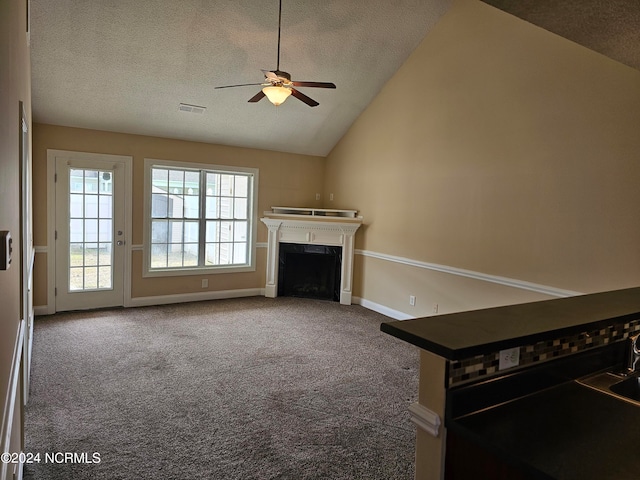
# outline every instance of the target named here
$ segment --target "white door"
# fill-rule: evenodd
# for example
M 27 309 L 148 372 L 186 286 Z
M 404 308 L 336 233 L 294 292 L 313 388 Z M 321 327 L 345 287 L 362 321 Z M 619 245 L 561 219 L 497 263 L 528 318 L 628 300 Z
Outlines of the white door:
M 56 228 L 55 302 L 57 311 L 107 307 L 124 305 L 125 248 L 127 237 L 125 229 L 125 183 L 127 176 L 127 165 L 123 157 L 89 154 L 75 154 L 71 157 L 55 156 Z

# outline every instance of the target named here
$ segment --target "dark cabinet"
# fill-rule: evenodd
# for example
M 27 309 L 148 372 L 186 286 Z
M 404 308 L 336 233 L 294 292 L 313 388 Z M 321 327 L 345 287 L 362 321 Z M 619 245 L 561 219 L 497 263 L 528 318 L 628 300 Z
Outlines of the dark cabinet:
M 516 467 L 508 464 L 496 455 L 477 444 L 449 430 L 447 434 L 445 464 L 445 480 L 534 480 L 535 477 L 526 474 Z

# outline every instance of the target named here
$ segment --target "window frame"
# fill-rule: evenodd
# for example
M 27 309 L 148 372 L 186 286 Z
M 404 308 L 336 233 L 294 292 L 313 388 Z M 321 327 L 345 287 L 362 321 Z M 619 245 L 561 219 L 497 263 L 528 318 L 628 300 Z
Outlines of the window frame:
M 162 277 L 250 272 L 256 271 L 256 254 L 258 211 L 258 196 L 259 170 L 255 168 L 235 166 L 230 166 L 145 158 L 144 163 L 144 191 L 143 236 L 143 277 Z M 211 265 L 156 268 L 151 268 L 151 240 L 152 204 L 151 200 L 152 190 L 152 177 L 151 172 L 153 167 L 190 171 L 202 171 L 225 174 L 241 174 L 249 176 L 248 199 L 248 212 L 247 216 L 248 224 L 247 241 L 248 245 L 247 254 L 247 262 L 240 265 Z M 207 214 L 203 210 L 199 212 L 198 222 L 202 226 L 203 216 Z M 206 248 L 205 244 L 200 244 L 198 250 Z M 204 191 L 199 193 L 204 196 Z

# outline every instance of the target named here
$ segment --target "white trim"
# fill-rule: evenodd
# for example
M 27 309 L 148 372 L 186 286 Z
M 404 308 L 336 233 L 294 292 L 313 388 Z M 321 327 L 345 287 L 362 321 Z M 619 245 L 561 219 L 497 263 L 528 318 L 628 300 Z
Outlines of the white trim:
M 264 288 L 253 288 L 251 289 L 245 289 L 216 291 L 200 292 L 181 294 L 175 294 L 140 297 L 135 297 L 131 299 L 126 307 L 133 307 L 148 306 L 178 303 L 235 298 L 257 296 L 264 296 Z M 34 306 L 34 312 L 36 316 L 50 315 L 47 305 L 44 306 Z
M 8 385 L 7 397 L 4 400 L 4 405 L 1 429 L 0 443 L 0 453 L 10 452 L 13 422 L 15 407 L 20 403 L 16 401 L 16 397 L 20 391 L 18 387 L 19 383 L 21 370 L 22 352 L 24 340 L 25 321 L 20 321 L 13 352 L 13 356 Z M 0 478 L 3 479 L 7 478 L 7 468 L 11 463 L 0 462 Z M 14 472 L 10 472 L 12 476 Z
M 352 298 L 354 303 L 362 306 L 368 309 L 387 316 L 392 318 L 396 320 L 407 320 L 417 318 L 405 313 L 380 304 L 371 301 L 363 298 L 354 296 Z
M 435 437 L 438 437 L 439 433 L 439 428 L 441 424 L 441 420 L 439 415 L 419 403 L 415 402 L 408 407 L 411 416 L 410 420 L 418 427 Z
M 125 160 L 124 164 L 125 170 L 124 202 L 125 218 L 125 233 L 126 237 L 125 248 L 125 256 L 123 294 L 123 307 L 130 306 L 132 289 L 132 252 L 129 245 L 130 241 L 133 237 L 133 156 L 122 156 Z
M 38 305 L 40 306 L 35 306 L 33 307 L 34 315 L 35 317 L 53 314 L 56 312 L 51 312 L 48 305 Z
M 48 253 L 48 246 L 44 245 L 46 246 L 34 246 L 34 252 L 37 253 Z
M 339 303 L 347 306 L 352 304 L 353 265 L 354 251 L 354 236 L 363 221 L 351 222 L 324 221 L 318 220 L 312 221 L 306 220 L 304 216 L 298 216 L 290 215 L 291 218 L 276 218 L 266 217 L 259 219 L 268 227 L 267 257 L 265 295 L 273 299 L 278 296 L 279 266 L 279 251 L 281 243 L 287 243 L 311 245 L 340 246 L 342 250 Z
M 24 465 L 23 463 L 19 463 L 15 466 L 17 467 L 15 470 L 14 476 L 14 480 L 22 480 L 24 475 Z M 23 453 L 22 450 L 21 453 Z
M 130 246 L 131 251 L 143 251 L 144 249 L 144 245 L 142 244 L 135 244 Z M 256 244 L 256 248 L 267 248 L 267 242 L 257 242 Z M 47 247 L 42 247 L 45 248 Z
M 144 187 L 143 210 L 143 269 L 142 274 L 143 278 L 218 274 L 252 272 L 256 271 L 256 247 L 258 224 L 259 168 L 250 167 L 217 165 L 213 164 L 151 158 L 144 158 Z M 154 166 L 186 170 L 211 171 L 246 174 L 249 178 L 250 184 L 249 188 L 250 196 L 250 214 L 247 219 L 250 231 L 248 237 L 248 262 L 243 265 L 225 265 L 171 268 L 150 268 L 150 252 L 151 234 L 150 230 L 151 210 L 151 195 L 152 187 L 151 170 Z M 197 221 L 202 222 L 204 213 L 202 211 Z M 146 252 L 144 246 L 149 247 Z
M 217 291 L 201 292 L 181 294 L 173 294 L 132 298 L 129 306 L 134 307 L 159 305 L 166 304 L 183 303 L 199 301 L 223 299 L 258 296 L 264 296 L 264 289 L 260 288 L 254 288 L 250 289 L 244 289 Z
M 54 314 L 55 312 L 55 213 L 55 156 L 58 151 L 54 150 L 47 150 L 47 297 L 46 314 Z
M 527 290 L 555 297 L 568 297 L 582 294 L 581 292 L 571 291 L 520 280 L 477 272 L 439 264 L 424 262 L 403 257 L 396 256 L 365 250 L 356 249 L 355 254 L 364 256 L 426 269 L 469 278 L 481 281 L 489 282 L 520 289 Z
M 132 200 L 133 196 L 132 173 L 133 157 L 128 155 L 120 155 L 48 149 L 47 151 L 47 246 L 38 248 L 46 248 L 47 258 L 47 300 L 46 313 L 41 305 L 33 309 L 42 315 L 56 313 L 55 291 L 56 245 L 55 239 L 56 217 L 56 187 L 55 183 L 56 165 L 56 157 L 64 157 L 74 159 L 84 159 L 109 160 L 123 164 L 125 171 L 124 200 L 125 246 L 123 296 L 123 306 L 129 306 L 131 298 L 131 251 L 127 240 L 133 236 L 132 225 Z

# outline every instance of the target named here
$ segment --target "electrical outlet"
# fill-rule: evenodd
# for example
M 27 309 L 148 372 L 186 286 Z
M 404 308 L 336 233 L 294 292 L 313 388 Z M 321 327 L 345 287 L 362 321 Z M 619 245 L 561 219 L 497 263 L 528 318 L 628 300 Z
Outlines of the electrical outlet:
M 517 347 L 509 349 L 499 351 L 499 370 L 503 370 L 509 368 L 515 367 L 519 365 L 520 355 L 520 347 Z
M 316 201 L 318 201 L 322 198 L 321 197 L 320 193 L 316 193 Z
M 433 309 L 433 313 L 436 314 L 437 314 L 439 309 L 439 305 L 438 304 L 434 304 Z
M 208 288 L 208 279 L 202 279 L 201 283 L 201 287 L 204 288 Z
M 334 199 L 334 194 L 332 193 L 330 193 L 329 198 L 330 201 L 333 201 Z
M 409 298 L 409 305 L 411 306 L 415 306 L 416 298 L 414 295 L 410 295 Z

